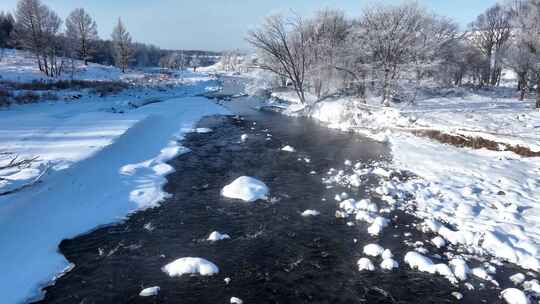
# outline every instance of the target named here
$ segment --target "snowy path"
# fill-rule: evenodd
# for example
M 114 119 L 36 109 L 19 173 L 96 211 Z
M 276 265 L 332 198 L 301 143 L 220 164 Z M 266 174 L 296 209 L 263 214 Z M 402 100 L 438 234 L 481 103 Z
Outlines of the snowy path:
M 85 146 L 84 155 L 80 155 L 80 147 L 75 148 L 77 162 L 65 170 L 55 171 L 40 184 L 30 190 L 17 193 L 0 199 L 0 259 L 2 263 L 2 275 L 0 279 L 0 292 L 5 303 L 16 303 L 38 293 L 38 285 L 47 283 L 54 274 L 68 266 L 67 262 L 56 250 L 61 239 L 72 237 L 101 225 L 117 221 L 130 212 L 143 208 L 155 206 L 166 194 L 160 189 L 166 180 L 164 175 L 173 170 L 164 162 L 184 151 L 177 141 L 182 138 L 183 129 L 190 129 L 201 117 L 218 113 L 225 113 L 224 109 L 203 98 L 189 97 L 182 99 L 174 99 L 146 106 L 122 115 L 99 112 L 65 116 L 61 123 L 51 123 L 55 128 L 35 129 L 30 124 L 23 145 L 29 149 L 46 150 L 69 159 L 71 149 L 61 141 L 67 137 L 70 142 Z M 59 111 L 59 119 L 67 112 Z

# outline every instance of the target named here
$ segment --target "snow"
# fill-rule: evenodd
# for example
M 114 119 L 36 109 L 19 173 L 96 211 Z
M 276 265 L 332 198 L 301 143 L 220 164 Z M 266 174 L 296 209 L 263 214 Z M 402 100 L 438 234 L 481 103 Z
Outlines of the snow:
M 139 294 L 139 296 L 146 297 L 155 296 L 159 294 L 160 288 L 159 286 L 154 286 L 156 287 L 151 287 L 143 289 Z
M 292 146 L 286 145 L 288 146 L 284 146 L 281 150 L 287 152 L 291 152 L 291 153 L 296 151 L 295 148 L 292 147 Z
M 526 279 L 525 275 L 521 273 L 517 273 L 509 277 L 510 281 L 516 286 L 522 284 L 525 280 Z
M 46 81 L 51 79 L 38 70 L 35 57 L 29 52 L 11 49 L 4 49 L 4 57 L 0 62 L 0 80 L 19 82 Z M 105 66 L 93 63 L 89 63 L 86 67 L 82 61 L 75 61 L 75 66 L 76 70 L 73 79 L 78 80 L 115 81 L 130 76 L 122 73 L 118 68 L 110 66 Z M 60 79 L 63 80 L 71 80 L 71 73 L 65 72 Z
M 315 210 L 306 210 L 301 214 L 303 217 L 318 216 L 320 215 L 320 212 Z
M 232 238 L 227 234 L 221 234 L 220 232 L 216 231 L 215 231 L 211 233 L 207 239 L 207 240 L 211 242 L 215 242 Z
M 510 288 L 503 290 L 501 293 L 501 297 L 509 304 L 530 304 L 530 300 L 528 298 L 521 290 L 514 288 Z
M 242 300 L 239 298 L 235 297 L 231 297 L 230 302 L 232 304 L 243 304 L 243 300 Z
M 198 274 L 202 276 L 211 276 L 219 273 L 219 268 L 213 263 L 207 260 L 200 258 L 188 257 L 184 257 L 176 260 L 166 265 L 161 269 L 171 277 L 178 277 L 187 274 Z
M 252 177 L 242 176 L 233 181 L 231 184 L 225 186 L 222 191 L 222 195 L 227 198 L 238 199 L 247 202 L 253 202 L 257 200 L 262 200 L 266 199 L 269 191 L 268 187 L 262 182 Z
M 442 247 L 446 246 L 446 242 L 442 237 L 438 236 L 434 238 L 430 241 L 438 248 L 444 248 Z
M 412 269 L 417 269 L 418 271 L 425 272 L 433 274 L 438 274 L 445 277 L 452 283 L 457 283 L 457 279 L 449 266 L 445 264 L 434 264 L 432 260 L 415 251 L 410 251 L 405 255 L 404 260 Z
M 40 287 L 46 284 L 58 273 L 67 267 L 68 263 L 56 249 L 61 240 L 71 238 L 99 226 L 119 221 L 132 212 L 156 206 L 169 195 L 162 190 L 166 175 L 173 171 L 167 161 L 188 150 L 178 143 L 183 137 L 183 129 L 192 129 L 202 116 L 228 113 L 225 109 L 204 98 L 190 96 L 204 90 L 210 78 L 198 75 L 200 80 L 193 80 L 192 84 L 175 89 L 161 92 L 163 101 L 136 108 L 129 107 L 129 103 L 135 99 L 159 91 L 133 89 L 115 96 L 104 98 L 89 96 L 73 102 L 42 103 L 14 106 L 0 111 L 0 145 L 3 150 L 15 153 L 22 157 L 39 156 L 39 162 L 17 174 L 7 172 L 8 181 L 0 182 L 0 191 L 12 189 L 31 180 L 49 168 L 40 183 L 11 195 L 0 197 L 0 242 L 2 246 L 0 258 L 3 274 L 0 278 L 4 301 L 8 303 L 21 302 L 40 294 Z M 111 107 L 122 109 L 122 113 L 111 111 Z
M 383 247 L 377 244 L 367 244 L 363 249 L 364 254 L 368 255 L 369 256 L 376 257 L 382 255 L 384 251 L 385 251 Z
M 380 266 L 382 269 L 391 271 L 392 270 L 399 267 L 399 266 L 398 262 L 391 258 L 386 258 L 388 259 L 384 259 Z
M 360 272 L 361 271 L 373 271 L 375 270 L 375 266 L 373 264 L 370 259 L 366 258 L 360 258 L 357 263 Z

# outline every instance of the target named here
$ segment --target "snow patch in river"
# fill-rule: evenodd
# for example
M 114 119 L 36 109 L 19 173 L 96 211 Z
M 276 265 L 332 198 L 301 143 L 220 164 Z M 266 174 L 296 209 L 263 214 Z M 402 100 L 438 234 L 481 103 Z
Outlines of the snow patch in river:
M 261 181 L 251 177 L 243 176 L 233 181 L 231 184 L 225 186 L 222 190 L 222 195 L 227 198 L 236 199 L 242 200 L 246 202 L 253 202 L 257 200 L 263 200 L 267 198 L 269 191 L 268 187 Z
M 211 242 L 215 242 L 232 238 L 227 234 L 221 234 L 220 232 L 216 231 L 215 231 L 211 233 L 207 239 L 207 240 Z
M 181 276 L 187 274 L 198 274 L 204 276 L 211 276 L 219 273 L 219 268 L 213 263 L 207 260 L 200 258 L 188 257 L 184 257 L 176 260 L 164 266 L 162 270 L 170 276 L 175 277 Z
M 155 287 L 151 287 L 143 289 L 139 294 L 139 296 L 144 297 L 146 297 L 155 296 L 159 294 L 160 288 L 159 286 L 153 286 Z

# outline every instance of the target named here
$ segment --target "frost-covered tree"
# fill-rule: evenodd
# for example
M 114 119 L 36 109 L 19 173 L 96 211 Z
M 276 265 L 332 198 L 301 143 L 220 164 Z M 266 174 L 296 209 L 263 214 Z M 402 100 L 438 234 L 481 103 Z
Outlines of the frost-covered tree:
M 310 68 L 312 58 L 309 48 L 310 44 L 309 37 L 304 21 L 301 17 L 297 16 L 286 18 L 280 15 L 275 15 L 267 18 L 261 28 L 249 32 L 247 40 L 250 44 L 256 48 L 261 55 L 257 67 L 266 70 L 286 79 L 291 83 L 301 103 L 306 103 L 306 82 L 307 74 Z
M 117 24 L 113 31 L 112 35 L 112 39 L 114 51 L 114 56 L 116 64 L 122 71 L 122 73 L 125 73 L 129 66 L 130 59 L 133 54 L 132 38 L 120 18 Z
M 428 57 L 427 50 L 431 42 L 427 40 L 432 38 L 428 34 L 426 19 L 427 13 L 414 2 L 400 5 L 378 5 L 365 10 L 356 27 L 355 32 L 357 53 L 366 55 L 364 62 L 370 66 L 369 78 L 371 78 L 371 83 L 379 85 L 384 105 L 389 105 L 399 80 L 405 70 L 410 67 L 410 64 L 422 60 L 422 56 Z
M 78 8 L 71 12 L 66 21 L 66 35 L 72 45 L 75 52 L 78 58 L 84 60 L 84 64 L 87 65 L 93 51 L 93 42 L 98 40 L 97 24 L 87 12 L 82 8 Z
M 347 75 L 337 67 L 343 66 L 343 58 L 346 44 L 350 29 L 350 23 L 345 17 L 344 12 L 338 10 L 324 9 L 316 13 L 315 17 L 305 22 L 306 31 L 309 42 L 308 49 L 312 64 L 311 64 L 308 76 L 309 87 L 312 92 L 319 100 L 341 87 L 344 80 L 342 76 Z
M 483 54 L 486 58 L 486 65 L 484 74 L 481 80 L 481 84 L 497 85 L 499 83 L 502 70 L 502 60 L 504 56 L 504 52 L 511 36 L 512 20 L 512 11 L 506 6 L 500 4 L 496 4 L 483 13 L 479 15 L 475 21 L 471 23 L 468 38 Z
M 515 44 L 513 55 L 522 66 L 521 68 L 527 67 L 528 72 L 527 76 L 531 82 L 535 83 L 536 87 L 536 108 L 540 108 L 540 0 L 531 0 L 526 3 L 525 9 L 521 10 L 518 16 L 515 20 L 516 33 Z
M 15 36 L 19 46 L 32 52 L 36 57 L 40 71 L 51 77 L 58 76 L 62 70 L 62 65 L 58 61 L 58 56 L 60 55 L 62 47 L 59 37 L 59 32 L 62 21 L 58 15 L 47 6 L 42 4 L 40 0 L 19 0 L 16 11 Z
M 13 32 L 15 22 L 13 16 L 9 13 L 0 12 L 0 48 L 4 48 L 8 47 L 12 32 Z

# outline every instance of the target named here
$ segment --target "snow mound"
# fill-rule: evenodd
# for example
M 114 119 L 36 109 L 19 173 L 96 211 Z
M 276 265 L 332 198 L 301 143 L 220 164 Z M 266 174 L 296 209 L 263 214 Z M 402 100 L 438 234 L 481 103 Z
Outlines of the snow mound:
M 156 287 L 151 287 L 143 289 L 139 294 L 139 296 L 143 297 L 147 297 L 159 295 L 158 294 L 160 290 L 160 287 L 158 286 L 154 286 Z
M 529 299 L 521 290 L 514 288 L 510 288 L 503 290 L 501 293 L 501 297 L 509 304 L 530 304 L 530 300 Z
M 258 180 L 251 177 L 243 176 L 238 178 L 230 184 L 224 187 L 222 191 L 222 196 L 229 198 L 242 200 L 246 202 L 253 202 L 260 199 L 266 199 L 269 191 L 268 187 L 262 182 Z
M 230 236 L 227 234 L 221 234 L 221 233 L 217 231 L 213 231 L 209 236 L 207 240 L 211 242 L 214 242 L 227 239 L 230 239 Z
M 375 244 L 367 244 L 363 249 L 364 254 L 367 254 L 365 255 L 376 257 L 383 254 L 384 250 L 385 251 L 383 247 L 379 245 Z
M 181 276 L 185 274 L 198 274 L 204 276 L 210 276 L 219 273 L 219 269 L 216 265 L 209 261 L 201 258 L 186 257 L 178 259 L 168 264 L 161 269 L 170 276 L 173 277 Z
M 284 147 L 280 150 L 287 152 L 291 152 L 291 153 L 296 151 L 294 147 L 288 145 Z
M 366 258 L 360 258 L 357 263 L 360 272 L 361 271 L 373 271 L 375 270 L 375 266 L 373 264 L 370 259 Z
M 243 304 L 243 300 L 242 300 L 239 298 L 235 297 L 231 297 L 230 302 L 232 304 Z
M 301 214 L 303 217 L 318 216 L 320 215 L 320 212 L 315 210 L 306 210 Z
M 386 270 L 390 270 L 390 271 L 394 269 L 394 268 L 398 268 L 399 266 L 398 262 L 391 258 L 387 258 L 389 259 L 384 259 L 380 266 L 382 269 Z

